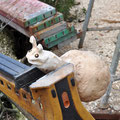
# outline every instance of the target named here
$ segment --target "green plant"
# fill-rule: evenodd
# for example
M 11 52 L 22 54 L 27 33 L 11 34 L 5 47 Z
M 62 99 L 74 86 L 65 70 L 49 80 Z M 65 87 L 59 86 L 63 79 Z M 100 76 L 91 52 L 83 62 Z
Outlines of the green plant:
M 74 5 L 75 0 L 40 0 L 55 7 L 57 11 L 61 12 L 62 13 L 63 13 L 65 20 L 67 19 L 70 14 L 69 12 L 71 7 Z
M 82 10 L 85 15 L 86 15 L 87 10 L 85 10 L 87 9 L 83 7 Z

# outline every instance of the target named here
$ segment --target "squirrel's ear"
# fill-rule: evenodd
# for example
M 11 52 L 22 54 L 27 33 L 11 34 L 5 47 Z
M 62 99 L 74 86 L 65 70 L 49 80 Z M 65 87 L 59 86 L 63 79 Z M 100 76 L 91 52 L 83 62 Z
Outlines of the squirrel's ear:
M 43 48 L 41 44 L 38 44 L 37 48 L 38 48 L 40 52 L 41 50 L 42 52 Z
M 36 40 L 34 36 L 31 36 L 29 42 L 30 40 L 30 43 L 34 46 L 32 47 L 37 47 L 37 45 Z

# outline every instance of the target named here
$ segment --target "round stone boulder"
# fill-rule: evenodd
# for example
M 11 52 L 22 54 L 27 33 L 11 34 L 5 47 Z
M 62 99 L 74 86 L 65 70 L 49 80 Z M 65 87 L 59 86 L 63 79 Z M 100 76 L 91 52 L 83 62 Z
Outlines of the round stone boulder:
M 100 98 L 102 96 L 103 96 L 106 91 L 110 81 L 110 74 L 108 66 L 105 63 L 99 56 L 89 51 L 69 50 L 71 51 L 66 52 L 65 54 L 61 56 L 62 60 L 66 61 L 64 62 L 72 63 L 74 66 L 74 78 L 76 81 L 77 86 L 79 94 L 81 101 L 88 102 L 93 101 Z

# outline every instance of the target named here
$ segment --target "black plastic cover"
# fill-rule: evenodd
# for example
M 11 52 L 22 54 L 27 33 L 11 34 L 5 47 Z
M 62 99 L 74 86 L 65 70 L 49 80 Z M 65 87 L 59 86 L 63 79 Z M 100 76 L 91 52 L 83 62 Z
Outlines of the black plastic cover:
M 32 83 L 34 82 L 45 74 L 37 68 L 32 66 L 33 67 L 28 66 L 13 59 L 0 53 L 0 73 L 4 74 L 3 75 L 8 77 L 14 81 L 17 89 L 19 89 L 19 88 L 28 86 Z

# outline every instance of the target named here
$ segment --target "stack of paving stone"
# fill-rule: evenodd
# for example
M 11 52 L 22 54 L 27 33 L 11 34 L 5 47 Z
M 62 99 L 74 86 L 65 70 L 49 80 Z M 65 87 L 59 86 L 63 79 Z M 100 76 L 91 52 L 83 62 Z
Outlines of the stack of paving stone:
M 36 38 L 38 42 L 42 43 L 43 46 L 47 48 L 50 48 L 57 45 L 61 45 L 61 46 L 76 39 L 77 37 L 77 33 L 74 27 L 75 26 L 72 26 L 68 27 L 67 23 L 64 21 L 63 14 L 55 11 L 57 10 L 53 7 L 45 3 L 41 2 L 37 0 L 0 0 L 0 19 L 4 22 L 5 22 L 20 32 L 29 37 L 33 34 Z

